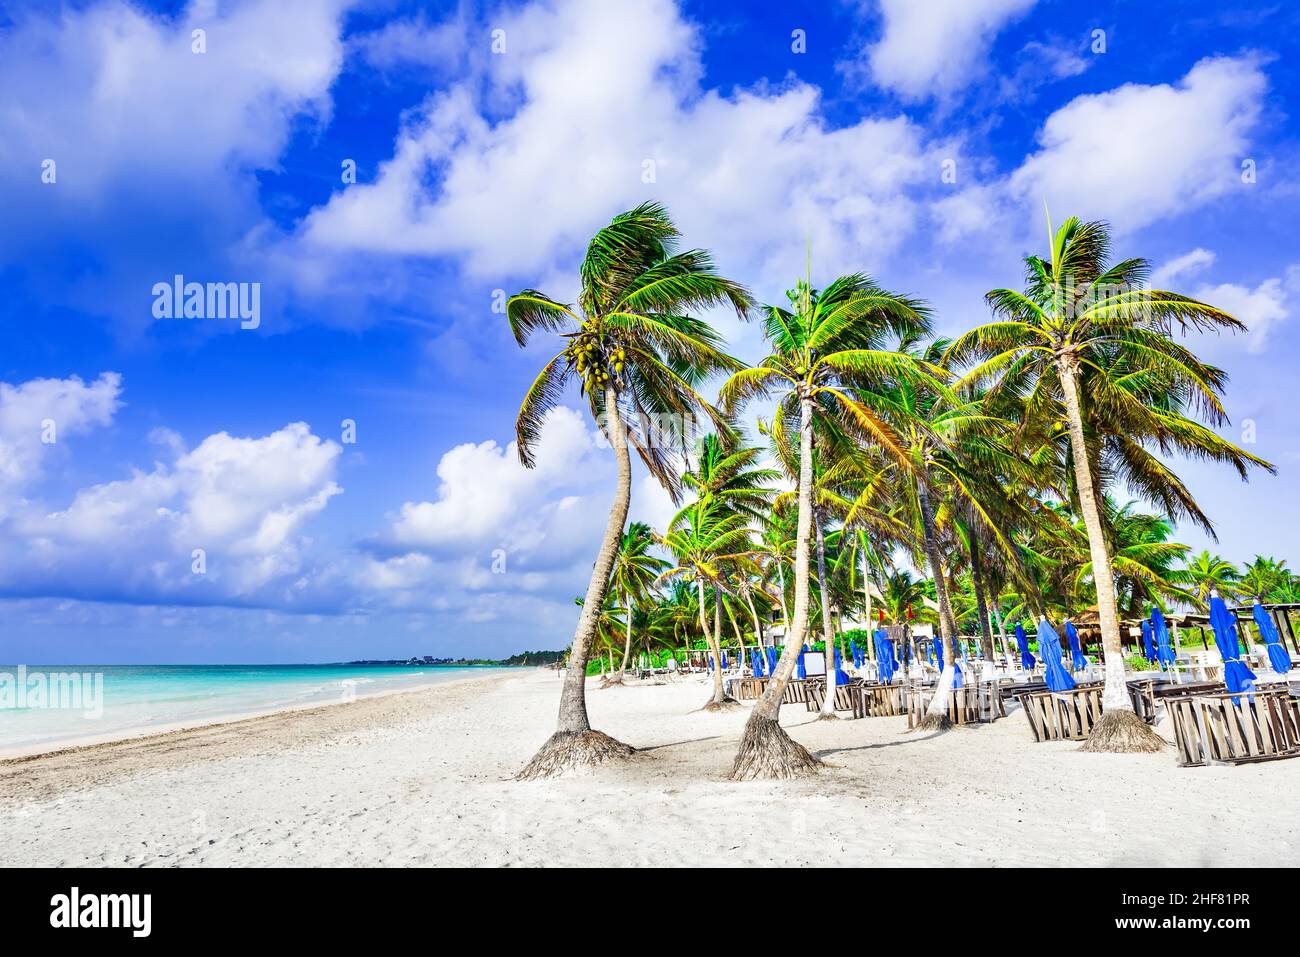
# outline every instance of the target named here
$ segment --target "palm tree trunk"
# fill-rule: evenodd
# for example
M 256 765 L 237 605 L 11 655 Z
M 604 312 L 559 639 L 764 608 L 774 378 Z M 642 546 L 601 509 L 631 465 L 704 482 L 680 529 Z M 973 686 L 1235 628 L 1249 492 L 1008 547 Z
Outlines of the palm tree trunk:
M 783 623 L 787 632 L 788 632 L 791 626 L 790 614 L 787 606 L 786 591 L 786 585 L 784 576 L 783 565 L 779 557 L 776 562 L 777 566 L 779 586 L 780 588 L 779 599 L 783 617 Z
M 824 655 L 826 672 L 825 693 L 819 717 L 824 718 L 835 718 L 836 676 L 834 662 L 834 641 L 827 589 L 825 569 L 825 552 L 824 529 L 819 515 L 814 515 L 814 520 L 817 554 L 817 569 L 821 612 L 823 628 Z
M 552 776 L 573 768 L 598 764 L 609 758 L 631 755 L 633 748 L 590 728 L 585 701 L 586 671 L 590 648 L 607 591 L 609 580 L 628 513 L 631 488 L 631 468 L 626 434 L 617 405 L 617 396 L 611 384 L 605 388 L 606 430 L 615 453 L 617 468 L 617 484 L 600 549 L 594 563 L 586 594 L 570 648 L 570 658 L 562 689 L 556 731 L 518 775 L 521 780 Z
M 623 683 L 625 672 L 629 657 L 632 640 L 633 623 L 632 621 L 633 613 L 628 592 L 625 590 L 623 595 L 625 612 L 627 616 L 626 626 L 625 645 L 621 663 L 615 683 Z
M 998 631 L 1003 655 L 1009 660 L 1011 655 L 1009 641 L 1006 633 L 1004 623 L 1000 611 L 1000 597 L 997 593 L 992 596 L 991 610 Z
M 762 627 L 761 620 L 757 612 L 750 592 L 748 588 L 744 591 L 744 595 L 754 626 L 756 644 L 761 651 L 763 644 Z
M 981 636 L 981 647 L 984 660 L 983 678 L 990 679 L 995 676 L 993 643 L 980 559 L 981 555 L 978 540 L 973 531 L 970 537 L 970 550 L 972 581 Z
M 712 641 L 715 655 L 714 694 L 709 706 L 716 708 L 723 708 L 732 700 L 727 698 L 723 678 L 723 661 L 721 647 L 722 615 L 723 610 L 722 605 L 720 588 L 715 584 L 714 589 L 714 612 Z
M 742 632 L 735 614 L 732 604 L 727 604 L 726 608 L 729 620 L 732 626 L 739 647 L 738 658 L 738 676 L 743 677 L 746 661 L 745 652 L 746 650 Z
M 820 763 L 802 746 L 792 740 L 779 725 L 779 710 L 807 630 L 808 618 L 810 544 L 812 516 L 812 442 L 813 402 L 802 389 L 800 395 L 800 460 L 795 567 L 795 595 L 793 620 L 788 622 L 782 656 L 775 673 L 747 721 L 732 772 L 733 780 L 747 780 L 761 778 L 792 778 L 815 770 Z
M 866 654 L 871 661 L 876 659 L 874 640 L 870 637 L 873 631 L 872 612 L 872 601 L 870 577 L 870 555 L 868 550 L 866 532 L 859 530 L 859 538 L 860 546 L 863 556 L 863 581 L 862 588 L 864 597 L 865 617 L 865 624 L 869 637 L 866 642 L 867 648 Z
M 1088 456 L 1078 391 L 1078 363 L 1072 356 L 1058 360 L 1057 369 L 1069 425 L 1073 463 L 1081 511 L 1088 537 L 1105 659 L 1105 685 L 1103 693 L 1103 715 L 1083 746 L 1083 750 L 1116 752 L 1157 751 L 1164 747 L 1164 740 L 1134 713 L 1127 691 L 1113 572 Z
M 949 694 L 953 686 L 955 665 L 952 628 L 954 619 L 949 602 L 948 590 L 938 546 L 935 519 L 925 479 L 917 478 L 917 491 L 922 520 L 924 545 L 935 586 L 937 603 L 939 607 L 939 628 L 943 653 L 943 668 L 925 716 L 916 730 L 945 730 L 951 723 L 947 715 Z

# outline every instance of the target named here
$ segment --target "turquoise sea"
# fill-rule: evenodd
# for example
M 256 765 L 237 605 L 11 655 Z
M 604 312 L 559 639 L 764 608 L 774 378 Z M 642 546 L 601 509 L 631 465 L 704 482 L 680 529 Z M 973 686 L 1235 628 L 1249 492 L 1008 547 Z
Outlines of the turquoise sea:
M 176 723 L 201 722 L 227 716 L 264 712 L 286 707 L 341 702 L 376 693 L 436 684 L 495 669 L 483 666 L 465 667 L 431 665 L 405 666 L 322 664 L 318 665 L 161 665 L 137 666 L 75 665 L 0 665 L 0 752 L 93 737 L 112 736 Z

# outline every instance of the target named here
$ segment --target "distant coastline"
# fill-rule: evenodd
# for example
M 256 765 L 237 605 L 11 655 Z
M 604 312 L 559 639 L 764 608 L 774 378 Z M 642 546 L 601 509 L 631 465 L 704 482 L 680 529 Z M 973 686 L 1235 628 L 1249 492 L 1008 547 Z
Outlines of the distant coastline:
M 407 659 L 365 659 L 339 663 L 350 666 L 375 666 L 492 667 L 532 667 L 552 665 L 564 658 L 566 651 L 530 651 L 519 653 L 506 659 L 436 658 L 432 656 L 418 656 Z

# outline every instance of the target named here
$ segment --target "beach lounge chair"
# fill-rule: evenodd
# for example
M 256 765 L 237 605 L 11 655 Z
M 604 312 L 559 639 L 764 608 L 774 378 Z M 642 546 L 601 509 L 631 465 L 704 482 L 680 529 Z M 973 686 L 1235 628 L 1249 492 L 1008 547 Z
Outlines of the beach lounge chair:
M 1027 692 L 1020 695 L 1019 700 L 1036 743 L 1051 740 L 1082 740 L 1088 737 L 1102 713 L 1103 681 L 1079 685 L 1067 691 L 1055 692 L 1046 689 Z
M 1173 728 L 1179 766 L 1188 767 L 1215 764 L 1237 764 L 1300 756 L 1300 700 L 1288 690 L 1271 689 L 1235 694 L 1226 692 L 1171 698 L 1165 703 L 1173 718 Z

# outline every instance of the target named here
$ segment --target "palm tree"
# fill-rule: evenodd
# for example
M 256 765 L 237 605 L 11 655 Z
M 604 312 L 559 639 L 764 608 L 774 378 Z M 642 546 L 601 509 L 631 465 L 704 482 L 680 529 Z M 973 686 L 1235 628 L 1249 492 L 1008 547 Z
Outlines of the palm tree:
M 610 679 L 610 684 L 622 684 L 631 650 L 635 607 L 645 597 L 652 587 L 658 574 L 668 566 L 667 562 L 649 553 L 650 548 L 654 545 L 654 536 L 649 526 L 642 522 L 632 522 L 622 537 L 611 575 L 610 585 L 615 594 L 621 597 L 626 614 L 626 632 L 622 659 L 617 675 Z
M 674 442 L 664 440 L 651 426 L 675 415 L 684 424 L 699 410 L 716 417 L 716 411 L 696 393 L 694 383 L 712 373 L 737 370 L 741 364 L 723 353 L 718 335 L 708 324 L 688 314 L 694 310 L 728 304 L 743 316 L 753 303 L 743 287 L 716 274 L 705 250 L 676 251 L 678 231 L 661 205 L 645 204 L 615 218 L 590 241 L 580 268 L 581 287 L 576 308 L 529 288 L 508 299 L 506 312 L 512 332 L 521 347 L 538 331 L 564 332 L 565 348 L 547 362 L 526 394 L 517 421 L 518 454 L 525 467 L 534 465 L 534 450 L 545 416 L 558 402 L 568 382 L 576 379 L 593 415 L 614 449 L 618 470 L 617 488 L 575 631 L 554 734 L 520 773 L 522 779 L 541 777 L 631 754 L 632 748 L 590 728 L 585 699 L 586 661 L 595 626 L 594 611 L 602 606 L 627 515 L 631 489 L 630 441 L 652 475 L 677 494 L 677 471 L 672 462 Z
M 722 402 L 728 414 L 747 401 L 780 390 L 779 415 L 798 423 L 799 459 L 794 608 L 780 664 L 748 720 L 732 772 L 733 779 L 797 776 L 816 769 L 818 762 L 779 727 L 779 706 L 808 630 L 810 559 L 813 510 L 813 419 L 820 417 L 838 421 L 843 431 L 901 457 L 895 437 L 876 411 L 855 395 L 860 380 L 915 372 L 912 358 L 881 350 L 888 340 L 928 328 L 927 310 L 919 302 L 884 290 L 864 275 L 838 277 L 823 291 L 814 290 L 809 279 L 788 294 L 793 309 L 769 306 L 764 311 L 765 333 L 774 351 L 759 366 L 735 373 L 722 388 Z
M 666 580 L 681 578 L 695 583 L 699 604 L 700 625 L 714 657 L 713 677 L 714 691 L 711 700 L 704 706 L 704 710 L 723 710 L 739 704 L 726 696 L 722 676 L 722 662 L 720 642 L 722 606 L 722 593 L 731 570 L 730 563 L 750 555 L 750 531 L 745 522 L 745 516 L 710 501 L 698 500 L 685 507 L 674 516 L 660 543 L 673 554 L 677 564 L 659 576 Z M 706 589 L 712 589 L 714 611 L 711 631 L 706 610 Z
M 995 289 L 985 297 L 997 320 L 961 335 L 948 349 L 945 364 L 977 363 L 964 380 L 974 384 L 999 379 L 1028 384 L 1027 406 L 1060 408 L 1068 425 L 1069 447 L 1080 511 L 1088 535 L 1106 663 L 1105 712 L 1083 748 L 1095 751 L 1152 751 L 1164 747 L 1163 739 L 1137 717 L 1127 696 L 1112 563 L 1100 507 L 1101 462 L 1097 454 L 1097 435 L 1121 435 L 1132 453 L 1152 442 L 1166 452 L 1176 449 L 1233 461 L 1244 474 L 1246 463 L 1266 464 L 1237 450 L 1180 412 L 1188 402 L 1215 425 L 1227 419 L 1219 397 L 1227 377 L 1168 336 L 1170 323 L 1199 330 L 1241 330 L 1244 326 L 1227 312 L 1177 293 L 1144 288 L 1150 265 L 1134 257 L 1111 265 L 1108 226 L 1071 217 L 1052 235 L 1049 258 L 1026 257 L 1026 290 Z M 1145 384 L 1141 390 L 1125 388 L 1112 375 L 1090 374 L 1086 403 L 1081 394 L 1081 377 L 1117 363 Z M 1142 401 L 1142 390 L 1177 401 Z M 1141 461 L 1154 471 L 1153 455 Z
M 1240 573 L 1234 565 L 1221 557 L 1213 555 L 1206 549 L 1188 562 L 1185 571 L 1187 578 L 1190 583 L 1189 592 L 1202 607 L 1208 603 L 1211 592 L 1216 590 L 1224 596 L 1241 594 Z
M 1258 598 L 1263 602 L 1271 602 L 1288 601 L 1287 595 L 1292 576 L 1285 559 L 1279 560 L 1269 557 L 1256 555 L 1254 560 L 1244 566 L 1241 587 L 1244 594 Z

